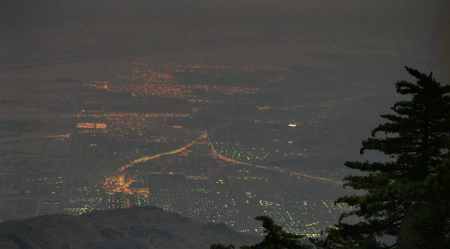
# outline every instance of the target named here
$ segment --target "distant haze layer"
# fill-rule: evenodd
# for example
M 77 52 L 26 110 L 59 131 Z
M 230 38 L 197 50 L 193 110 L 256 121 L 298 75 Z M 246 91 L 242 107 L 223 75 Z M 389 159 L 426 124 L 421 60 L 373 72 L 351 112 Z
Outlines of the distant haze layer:
M 449 1 L 325 1 L 261 0 L 239 1 L 228 0 L 218 1 L 191 0 L 147 1 L 100 0 L 90 1 L 71 1 L 48 0 L 44 1 L 5 1 L 1 3 L 0 28 L 2 39 L 0 69 L 9 69 L 18 67 L 89 60 L 98 60 L 115 57 L 147 56 L 161 58 L 175 58 L 184 60 L 238 64 L 273 64 L 317 68 L 352 74 L 359 78 L 364 75 L 370 82 L 375 74 L 396 77 L 403 74 L 402 66 L 407 65 L 426 71 L 434 71 L 439 79 L 448 79 L 449 23 Z M 376 81 L 385 80 L 383 76 Z

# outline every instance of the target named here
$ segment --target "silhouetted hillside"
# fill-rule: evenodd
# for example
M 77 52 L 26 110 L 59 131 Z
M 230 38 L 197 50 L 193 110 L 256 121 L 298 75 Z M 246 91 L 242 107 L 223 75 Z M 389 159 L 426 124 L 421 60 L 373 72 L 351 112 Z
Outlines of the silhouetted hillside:
M 174 213 L 168 213 L 157 207 L 134 207 L 127 209 L 96 211 L 78 216 L 64 215 L 46 215 L 23 220 L 11 221 L 0 223 L 0 248 L 13 249 L 17 248 L 24 249 L 44 248 L 49 249 L 55 248 L 60 249 L 85 249 L 90 248 L 103 249 L 131 249 L 135 248 L 144 249 L 159 248 L 157 249 L 209 248 L 210 244 L 217 243 L 240 245 L 245 244 L 253 244 L 261 239 L 249 235 L 241 234 L 232 230 L 223 224 L 206 224 L 198 222 Z

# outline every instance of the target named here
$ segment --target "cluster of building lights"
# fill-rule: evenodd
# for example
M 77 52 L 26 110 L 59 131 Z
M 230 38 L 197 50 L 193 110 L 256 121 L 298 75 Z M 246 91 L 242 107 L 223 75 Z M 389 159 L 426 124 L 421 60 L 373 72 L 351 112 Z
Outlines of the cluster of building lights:
M 269 151 L 249 151 L 244 149 L 232 151 L 227 151 L 216 143 L 212 144 L 206 131 L 190 131 L 181 126 L 168 126 L 168 119 L 189 118 L 193 114 L 157 113 L 129 113 L 92 111 L 65 116 L 82 120 L 76 125 L 78 133 L 99 132 L 110 132 L 114 131 L 124 133 L 143 134 L 143 140 L 155 142 L 167 142 L 171 141 L 170 137 L 155 135 L 144 135 L 147 130 L 158 128 L 168 128 L 178 129 L 182 132 L 190 134 L 189 140 L 185 138 L 185 145 L 173 150 L 153 155 L 144 156 L 139 153 L 128 155 L 124 164 L 116 173 L 104 179 L 99 187 L 102 193 L 107 193 L 108 207 L 128 207 L 138 200 L 147 205 L 152 196 L 143 179 L 149 175 L 181 175 L 198 186 L 204 186 L 205 181 L 215 179 L 207 174 L 189 175 L 193 173 L 168 171 L 163 168 L 153 172 L 131 171 L 132 167 L 138 164 L 166 156 L 176 156 L 180 158 L 188 155 L 193 149 L 197 148 L 205 155 L 212 157 L 223 166 L 227 163 L 260 169 L 288 174 L 299 178 L 303 177 L 335 184 L 342 184 L 342 182 L 287 170 L 283 168 L 258 165 L 271 156 Z M 184 99 L 191 102 L 209 103 L 217 100 L 200 99 L 203 92 L 226 95 L 241 94 L 255 94 L 261 90 L 257 87 L 218 86 L 211 84 L 185 85 L 179 84 L 173 72 L 185 72 L 190 69 L 233 69 L 226 67 L 213 67 L 199 64 L 186 66 L 171 64 L 157 65 L 153 63 L 136 62 L 131 70 L 118 71 L 117 77 L 108 81 L 98 81 L 84 84 L 85 87 L 111 93 L 125 93 L 135 97 L 159 97 Z M 193 203 L 190 208 L 193 212 L 199 212 L 200 205 L 211 221 L 224 221 L 225 214 L 219 210 L 214 201 L 207 198 L 199 199 L 197 204 Z M 234 180 L 243 181 L 267 181 L 266 177 L 246 175 L 228 176 L 218 180 L 218 184 L 225 186 L 227 182 Z M 257 123 L 282 124 L 292 127 L 297 127 L 302 122 L 271 120 L 251 120 Z M 168 210 L 172 209 L 176 200 L 168 199 L 165 203 L 159 203 Z M 69 139 L 70 134 L 47 136 L 48 138 Z M 84 212 L 93 208 L 87 205 L 82 208 L 72 212 Z M 261 111 L 273 109 L 271 106 L 256 106 Z M 223 196 L 223 191 L 215 191 L 211 193 Z M 235 204 L 233 199 L 233 203 L 225 206 L 231 212 L 229 208 Z M 217 215 L 210 212 L 213 209 L 217 209 Z M 243 70 L 251 71 L 255 69 L 250 67 Z M 197 112 L 199 108 L 193 108 L 192 113 Z M 292 156 L 304 156 L 301 152 Z M 92 203 L 92 206 L 97 205 L 101 201 Z M 234 225 L 235 221 L 231 220 L 229 225 Z M 205 193 L 211 190 L 202 189 Z M 271 206 L 268 202 L 264 205 Z M 91 120 L 99 121 L 95 123 Z

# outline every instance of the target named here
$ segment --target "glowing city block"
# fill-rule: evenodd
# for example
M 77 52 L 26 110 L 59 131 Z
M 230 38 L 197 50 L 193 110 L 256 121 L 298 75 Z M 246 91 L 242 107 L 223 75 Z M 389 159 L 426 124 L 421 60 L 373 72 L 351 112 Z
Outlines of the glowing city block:
M 104 129 L 106 128 L 106 124 L 102 123 L 78 123 L 76 127 L 78 128 L 91 129 Z

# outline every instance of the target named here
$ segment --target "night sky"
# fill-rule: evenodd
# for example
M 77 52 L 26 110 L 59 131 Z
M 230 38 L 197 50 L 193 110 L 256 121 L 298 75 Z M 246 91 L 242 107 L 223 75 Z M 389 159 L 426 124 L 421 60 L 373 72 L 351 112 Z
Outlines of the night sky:
M 402 67 L 406 65 L 426 72 L 433 71 L 438 79 L 448 80 L 450 32 L 449 1 L 360 1 L 348 0 L 344 1 L 260 0 L 241 1 L 227 0 L 171 0 L 165 1 L 143 0 L 123 1 L 119 0 L 69 1 L 48 0 L 34 1 L 1 1 L 1 34 L 0 67 L 3 71 L 18 67 L 122 57 L 147 56 L 156 58 L 173 57 L 208 63 L 249 64 L 259 65 L 272 64 L 318 69 L 328 73 L 337 73 L 342 76 L 342 80 L 355 79 L 364 79 L 371 84 L 381 84 L 385 81 L 391 83 L 405 73 Z

